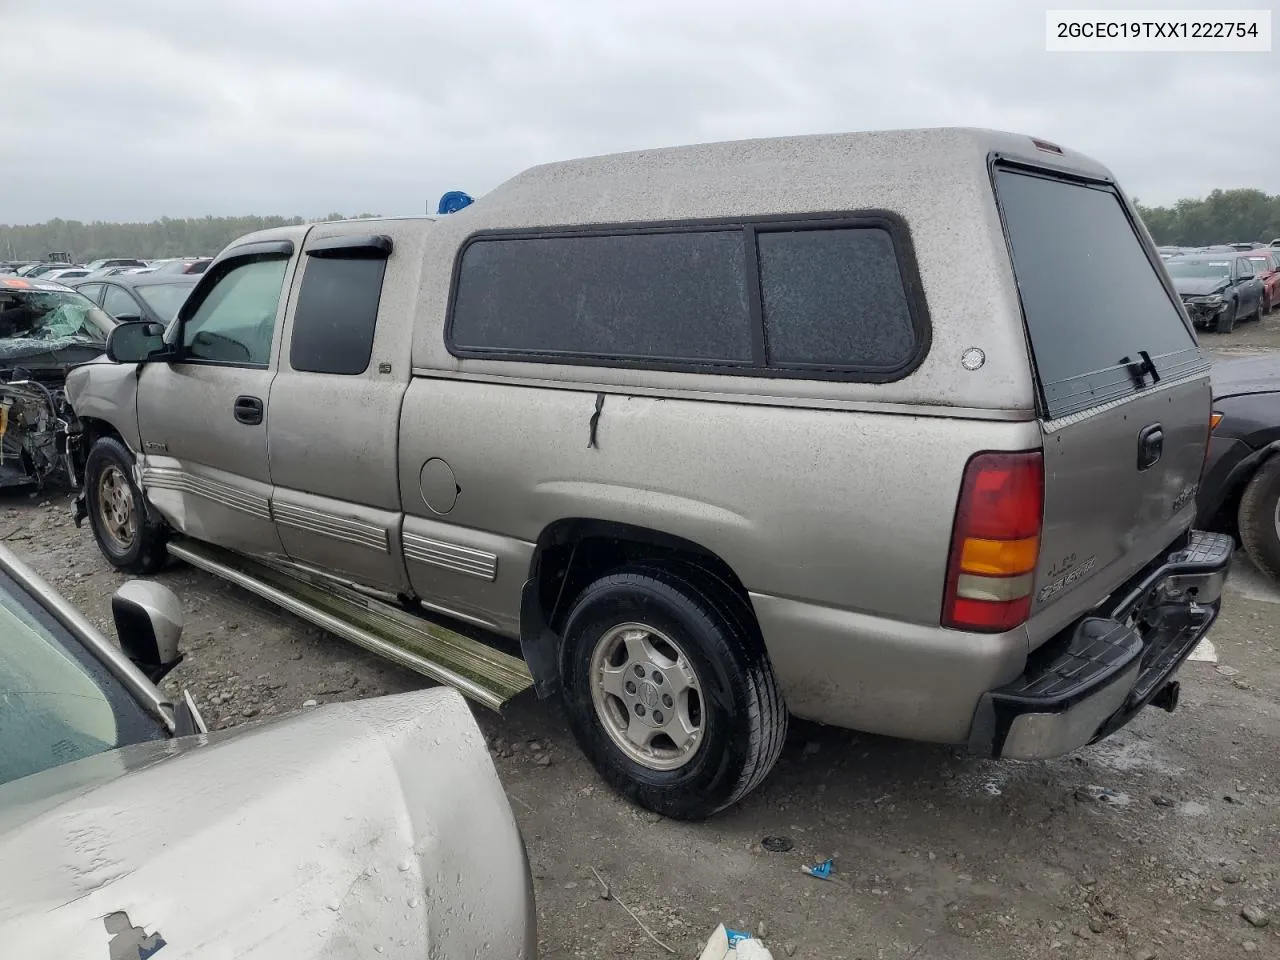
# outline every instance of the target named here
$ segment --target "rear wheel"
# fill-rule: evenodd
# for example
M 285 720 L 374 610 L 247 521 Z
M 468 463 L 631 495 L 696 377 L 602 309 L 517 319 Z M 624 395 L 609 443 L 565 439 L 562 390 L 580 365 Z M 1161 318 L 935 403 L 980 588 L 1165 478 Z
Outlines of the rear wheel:
M 1265 311 L 1264 308 L 1264 301 L 1262 296 L 1260 296 L 1254 312 L 1247 318 L 1252 321 L 1260 321 Z
M 90 523 L 101 552 L 114 567 L 132 573 L 151 573 L 161 569 L 166 559 L 163 528 L 149 519 L 142 494 L 132 479 L 133 456 L 121 441 L 113 437 L 102 437 L 95 442 L 86 461 L 85 472 L 86 504 Z
M 629 567 L 590 583 L 574 604 L 563 629 L 562 668 L 564 707 L 577 741 L 603 778 L 622 794 L 653 811 L 678 819 L 701 820 L 734 803 L 758 786 L 777 760 L 786 734 L 788 716 L 750 608 L 744 600 L 695 568 L 646 566 Z
M 1255 474 L 1246 487 L 1241 499 L 1238 515 L 1238 528 L 1247 553 L 1258 567 L 1273 578 L 1280 580 L 1280 456 L 1272 456 Z
M 1218 316 L 1215 327 L 1216 332 L 1221 334 L 1230 333 L 1234 328 L 1237 319 L 1238 301 L 1232 300 L 1227 304 L 1222 313 Z

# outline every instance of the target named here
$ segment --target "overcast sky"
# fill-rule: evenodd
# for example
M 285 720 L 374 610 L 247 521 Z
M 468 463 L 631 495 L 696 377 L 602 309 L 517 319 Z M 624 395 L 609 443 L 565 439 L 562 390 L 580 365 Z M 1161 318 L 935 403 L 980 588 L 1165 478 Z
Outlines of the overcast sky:
M 1053 54 L 1045 52 L 1044 7 L 1137 7 L 1143 3 L 923 0 L 810 2 L 806 0 L 625 0 L 206 0 L 196 3 L 148 0 L 0 0 L 2 137 L 0 149 L 0 223 L 236 214 L 415 213 L 452 188 L 479 195 L 528 165 L 575 156 L 702 141 L 802 133 L 944 125 L 991 126 L 1061 141 L 1110 165 L 1130 193 L 1146 203 L 1165 203 L 1220 187 L 1252 186 L 1280 194 L 1280 54 Z M 1266 3 L 1160 0 L 1157 7 L 1262 7 Z

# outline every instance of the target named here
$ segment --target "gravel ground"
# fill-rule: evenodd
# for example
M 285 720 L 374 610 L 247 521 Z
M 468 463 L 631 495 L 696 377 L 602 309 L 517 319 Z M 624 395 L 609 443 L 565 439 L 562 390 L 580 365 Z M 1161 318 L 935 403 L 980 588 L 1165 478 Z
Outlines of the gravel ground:
M 1107 742 L 1056 762 L 988 762 L 947 747 L 913 744 L 795 722 L 783 758 L 767 783 L 738 807 L 702 825 L 668 821 L 623 803 L 604 786 L 575 748 L 557 708 L 525 695 L 502 718 L 476 708 L 527 843 L 536 879 L 543 958 L 667 957 L 615 900 L 603 900 L 592 868 L 677 956 L 693 958 L 717 922 L 762 934 L 777 958 L 982 958 L 1179 958 L 1280 957 L 1280 592 L 1240 556 L 1221 615 L 1210 636 L 1218 662 L 1189 662 L 1182 670 L 1182 703 L 1173 716 L 1150 710 Z M 423 685 L 421 678 L 375 658 L 199 571 L 177 565 L 159 577 L 180 595 L 187 615 L 184 662 L 165 684 L 191 690 L 213 727 L 229 726 L 320 703 L 398 692 Z M 110 593 L 122 580 L 102 561 L 88 530 L 71 526 L 67 497 L 0 500 L 0 537 L 102 627 L 108 627 Z M 1204 342 L 1224 357 L 1280 347 L 1280 315 Z M 835 857 L 829 883 L 806 876 L 800 867 Z M 768 853 L 760 843 L 765 836 L 786 836 L 792 849 Z

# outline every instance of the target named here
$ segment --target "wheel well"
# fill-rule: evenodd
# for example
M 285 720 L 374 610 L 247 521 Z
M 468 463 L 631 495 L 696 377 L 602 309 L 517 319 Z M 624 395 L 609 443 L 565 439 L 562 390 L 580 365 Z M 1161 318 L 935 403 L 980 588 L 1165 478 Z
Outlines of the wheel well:
M 1280 450 L 1262 459 L 1233 481 L 1216 512 L 1204 525 L 1211 531 L 1231 534 L 1239 547 L 1243 542 L 1240 531 L 1238 518 L 1241 503 L 1245 490 L 1256 475 L 1270 463 L 1280 456 Z
M 77 483 L 82 486 L 85 480 L 84 469 L 89 453 L 97 440 L 106 437 L 112 437 L 118 440 L 128 448 L 128 444 L 118 430 L 107 421 L 91 417 L 86 417 L 79 420 L 80 431 L 79 440 L 74 449 L 73 460 L 75 466 Z
M 531 578 L 537 582 L 539 602 L 550 626 L 557 631 L 577 596 L 592 582 L 614 570 L 641 561 L 692 563 L 713 576 L 726 587 L 745 599 L 748 592 L 730 566 L 714 553 L 689 540 L 646 528 L 613 522 L 577 519 L 560 521 L 547 528 L 539 539 L 531 570 Z
M 617 569 L 642 561 L 664 564 L 693 564 L 750 605 L 748 593 L 740 578 L 722 558 L 693 541 L 647 528 L 609 521 L 578 518 L 560 520 L 548 526 L 538 538 L 522 600 L 521 621 L 521 645 L 540 696 L 547 696 L 558 688 L 559 631 L 577 596 L 591 583 Z

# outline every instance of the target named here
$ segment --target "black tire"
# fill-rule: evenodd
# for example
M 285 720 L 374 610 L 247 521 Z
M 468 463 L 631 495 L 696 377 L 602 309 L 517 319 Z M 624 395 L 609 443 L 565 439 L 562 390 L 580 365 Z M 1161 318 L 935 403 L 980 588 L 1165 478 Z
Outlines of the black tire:
M 702 820 L 733 804 L 758 786 L 776 763 L 786 737 L 788 715 L 752 611 L 741 597 L 695 567 L 635 565 L 594 581 L 577 598 L 564 625 L 561 654 L 562 698 L 569 723 L 581 748 L 606 782 L 635 803 L 668 817 L 684 820 Z M 593 701 L 589 666 L 597 645 L 621 624 L 640 623 L 666 634 L 686 656 L 700 687 L 701 739 L 689 758 L 677 769 L 654 770 L 632 758 L 615 743 Z
M 1215 327 L 1215 332 L 1222 334 L 1230 333 L 1234 328 L 1237 319 L 1238 301 L 1232 300 L 1218 317 Z
M 1247 318 L 1249 321 L 1260 322 L 1264 313 L 1264 299 L 1260 296 L 1254 313 Z
M 1280 456 L 1272 456 L 1257 471 L 1246 486 L 1242 496 L 1237 517 L 1240 536 L 1248 555 L 1261 570 L 1276 580 L 1280 580 L 1280 521 Z
M 96 541 L 105 558 L 116 568 L 126 572 L 148 574 L 156 572 L 164 566 L 166 559 L 164 527 L 150 516 L 141 493 L 133 479 L 134 461 L 129 449 L 116 437 L 102 437 L 95 442 L 86 460 L 85 473 L 85 491 L 88 516 Z M 114 491 L 119 491 L 121 507 L 127 506 L 133 518 L 133 534 L 130 538 L 113 530 L 113 525 L 107 518 L 121 516 L 119 510 L 104 509 L 105 498 L 111 498 Z

